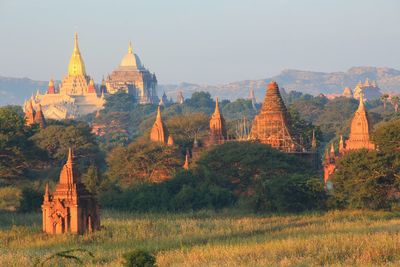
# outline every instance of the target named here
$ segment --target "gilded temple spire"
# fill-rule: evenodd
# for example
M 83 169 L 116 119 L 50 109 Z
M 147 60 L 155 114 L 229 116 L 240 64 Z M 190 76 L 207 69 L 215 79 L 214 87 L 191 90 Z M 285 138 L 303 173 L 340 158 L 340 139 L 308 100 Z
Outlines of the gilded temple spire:
M 130 40 L 128 48 L 128 52 L 129 54 L 133 54 L 133 49 L 131 41 Z
M 74 47 L 72 55 L 70 61 L 68 71 L 68 75 L 73 76 L 86 76 L 86 73 L 84 63 L 79 49 L 78 42 L 78 36 L 76 32 L 75 31 L 74 40 Z

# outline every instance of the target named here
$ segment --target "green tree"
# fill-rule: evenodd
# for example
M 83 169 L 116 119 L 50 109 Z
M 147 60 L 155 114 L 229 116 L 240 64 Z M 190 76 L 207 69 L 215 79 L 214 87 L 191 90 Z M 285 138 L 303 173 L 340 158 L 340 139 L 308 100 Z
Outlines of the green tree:
M 134 96 L 123 92 L 120 92 L 115 94 L 111 94 L 106 97 L 106 101 L 104 109 L 104 112 L 108 113 L 109 112 L 128 112 L 134 109 L 136 105 L 136 100 Z
M 208 133 L 209 123 L 209 116 L 203 113 L 191 113 L 179 115 L 174 116 L 169 118 L 166 122 L 167 127 L 170 133 L 173 137 L 175 142 L 184 146 L 192 143 L 195 137 L 200 138 L 204 136 Z
M 4 108 L 0 108 L 0 178 L 10 181 L 16 178 L 23 178 L 28 170 L 35 167 L 43 157 L 43 152 L 38 149 L 33 142 L 29 140 L 30 136 L 34 133 L 34 129 L 25 126 L 25 120 L 14 108 L 6 107 Z
M 350 121 L 354 114 L 354 113 L 358 106 L 358 102 L 357 100 L 344 97 L 340 97 L 334 99 L 330 101 L 325 105 L 323 110 L 321 114 L 315 122 L 315 125 L 319 126 L 324 135 L 324 140 L 327 141 L 331 140 L 335 136 L 339 136 L 340 134 L 344 134 L 348 132 L 349 126 Z
M 192 98 L 185 100 L 185 105 L 194 109 L 198 112 L 201 111 L 207 113 L 205 114 L 210 114 L 214 111 L 215 103 L 215 102 L 211 97 L 210 93 L 201 91 L 202 92 L 194 92 L 191 97 Z
M 50 125 L 36 133 L 31 139 L 37 144 L 37 146 L 46 151 L 52 163 L 58 166 L 65 162 L 68 150 L 71 146 L 74 150 L 74 154 L 77 159 L 76 161 L 81 170 L 85 170 L 94 160 L 97 164 L 101 164 L 103 160 L 103 156 L 99 149 L 96 139 L 91 132 L 91 128 L 86 123 L 78 122 L 79 123 L 68 125 Z
M 94 164 L 91 164 L 88 168 L 86 172 L 82 176 L 82 181 L 85 185 L 85 186 L 88 190 L 90 192 L 93 194 L 97 194 L 99 190 L 101 183 L 101 178 L 97 168 Z
M 400 166 L 400 161 L 393 155 L 388 155 L 375 151 L 360 150 L 358 151 L 347 153 L 337 162 L 337 169 L 331 177 L 333 185 L 333 190 L 330 197 L 330 202 L 333 207 L 340 208 L 356 208 L 379 209 L 387 209 L 398 202 L 396 195 L 399 193 L 400 178 L 399 174 Z
M 375 129 L 372 135 L 372 139 L 374 143 L 378 146 L 379 150 L 389 154 L 399 153 L 400 149 L 400 119 L 396 119 L 387 122 L 383 122 L 375 126 Z
M 239 194 L 254 190 L 254 181 L 262 176 L 269 177 L 282 173 L 294 173 L 296 172 L 303 173 L 307 172 L 307 164 L 295 157 L 281 152 L 266 145 L 253 142 L 236 142 L 232 143 L 228 143 L 215 147 L 198 160 L 197 164 L 199 167 L 214 172 L 218 178 L 217 184 L 225 188 L 229 188 Z
M 394 108 L 396 113 L 398 112 L 399 105 L 400 101 L 400 97 L 398 96 L 392 96 L 391 101 L 392 104 Z
M 389 95 L 387 94 L 382 94 L 381 96 L 381 100 L 383 104 L 384 110 L 385 112 L 386 110 L 387 100 L 389 99 Z
M 251 121 L 254 117 L 256 115 L 257 111 L 253 108 L 251 100 L 245 99 L 238 99 L 234 101 L 229 103 L 228 103 L 223 107 L 222 111 L 223 115 L 226 119 L 233 120 L 240 120 L 244 118 L 245 116 L 248 121 Z
M 107 163 L 108 167 L 107 176 L 113 181 L 123 187 L 127 187 L 137 184 L 157 181 L 163 175 L 170 177 L 174 174 L 176 169 L 181 167 L 183 160 L 176 146 L 168 146 L 158 143 L 149 141 L 142 138 L 130 144 L 126 147 L 117 147 L 110 152 L 107 157 Z

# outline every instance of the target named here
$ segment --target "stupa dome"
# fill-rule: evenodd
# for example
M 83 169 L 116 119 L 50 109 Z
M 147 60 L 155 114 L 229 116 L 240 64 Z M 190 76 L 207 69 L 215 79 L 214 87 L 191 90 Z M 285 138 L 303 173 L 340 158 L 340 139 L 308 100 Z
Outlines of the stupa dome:
M 132 45 L 133 44 L 129 43 L 128 52 L 122 59 L 120 63 L 120 67 L 132 67 L 137 69 L 141 69 L 143 67 L 139 58 L 135 53 L 134 55 Z

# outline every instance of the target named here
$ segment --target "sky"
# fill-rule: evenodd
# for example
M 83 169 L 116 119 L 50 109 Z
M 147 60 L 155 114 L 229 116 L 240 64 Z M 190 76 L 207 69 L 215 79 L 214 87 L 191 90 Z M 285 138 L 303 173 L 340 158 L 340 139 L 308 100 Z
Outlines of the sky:
M 328 72 L 345 71 L 353 66 L 369 66 L 388 67 L 400 69 L 400 1 L 396 0 L 250 0 L 145 0 L 141 1 L 129 0 L 71 0 L 67 1 L 47 0 L 0 0 L 0 76 L 17 77 L 27 77 L 37 80 L 62 79 L 67 73 L 68 63 L 72 52 L 74 31 L 78 32 L 80 49 L 86 66 L 86 72 L 98 83 L 117 66 L 127 50 L 128 42 L 132 41 L 135 51 L 147 69 L 156 74 L 160 84 L 187 82 L 206 84 L 218 84 L 243 80 L 267 78 L 278 74 L 285 69 L 296 69 Z

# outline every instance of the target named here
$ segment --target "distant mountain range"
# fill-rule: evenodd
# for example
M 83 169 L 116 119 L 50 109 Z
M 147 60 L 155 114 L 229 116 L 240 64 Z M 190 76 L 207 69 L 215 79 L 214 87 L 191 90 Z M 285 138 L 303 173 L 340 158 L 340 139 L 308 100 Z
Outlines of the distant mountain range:
M 258 101 L 262 101 L 265 95 L 265 90 L 266 86 L 271 80 L 275 80 L 282 87 L 287 91 L 293 90 L 314 95 L 322 94 L 334 94 L 341 93 L 345 87 L 350 87 L 352 90 L 360 80 L 364 82 L 367 78 L 371 81 L 376 81 L 381 90 L 385 92 L 393 92 L 400 93 L 400 71 L 395 69 L 388 68 L 366 67 L 353 67 L 345 72 L 335 72 L 329 73 L 308 71 L 296 70 L 284 70 L 278 75 L 269 78 L 257 80 L 248 80 L 219 85 L 203 85 L 187 83 L 182 83 L 178 85 L 159 85 L 159 92 L 160 96 L 164 90 L 168 96 L 175 97 L 178 91 L 182 91 L 185 97 L 189 97 L 195 91 L 209 91 L 213 96 L 217 96 L 221 99 L 228 99 L 247 98 L 249 94 L 250 88 L 254 88 L 255 94 Z
M 270 80 L 276 80 L 280 86 L 285 88 L 286 91 L 294 90 L 315 95 L 322 93 L 326 94 L 341 93 L 344 87 L 350 86 L 353 89 L 359 80 L 363 81 L 367 78 L 371 81 L 376 80 L 382 91 L 400 93 L 400 71 L 395 69 L 388 68 L 368 67 L 353 67 L 345 72 L 334 72 L 330 73 L 296 70 L 284 70 L 278 75 L 269 78 L 257 80 L 247 80 L 218 85 L 196 84 L 191 83 L 169 84 L 160 84 L 158 92 L 160 97 L 164 92 L 175 100 L 178 92 L 182 91 L 185 97 L 189 97 L 193 92 L 200 91 L 206 91 L 210 92 L 212 96 L 217 96 L 221 99 L 228 99 L 233 100 L 239 98 L 248 98 L 250 88 L 254 88 L 255 94 L 258 101 L 262 100 L 265 94 L 265 89 Z M 0 76 L 0 105 L 15 104 L 20 104 L 38 90 L 44 93 L 47 87 L 47 82 L 43 81 L 36 81 L 26 78 L 9 78 Z

